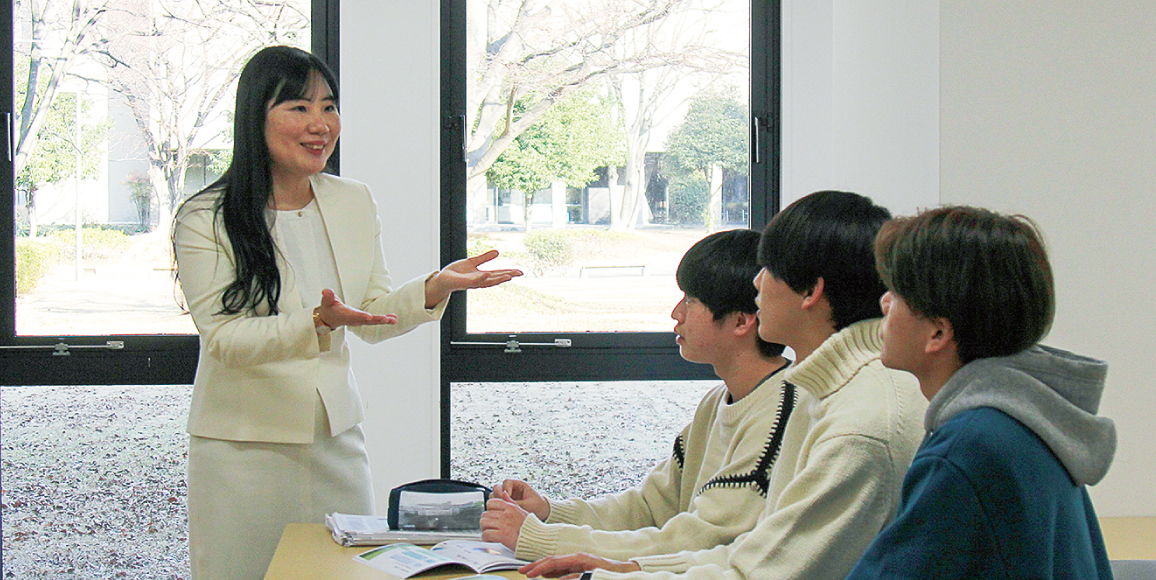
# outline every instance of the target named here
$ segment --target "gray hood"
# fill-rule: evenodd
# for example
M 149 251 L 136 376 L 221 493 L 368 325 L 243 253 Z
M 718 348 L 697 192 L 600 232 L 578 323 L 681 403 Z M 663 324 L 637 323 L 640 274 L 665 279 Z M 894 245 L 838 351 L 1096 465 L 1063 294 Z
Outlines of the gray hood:
M 1109 419 L 1096 416 L 1102 393 L 1107 370 L 1106 362 L 1039 345 L 1012 356 L 977 359 L 959 369 L 933 398 L 925 416 L 925 428 L 934 431 L 955 415 L 966 410 L 982 407 L 995 408 L 1018 420 L 1042 439 L 1057 457 L 1077 484 L 1096 484 L 1106 475 L 1116 448 L 1115 424 Z

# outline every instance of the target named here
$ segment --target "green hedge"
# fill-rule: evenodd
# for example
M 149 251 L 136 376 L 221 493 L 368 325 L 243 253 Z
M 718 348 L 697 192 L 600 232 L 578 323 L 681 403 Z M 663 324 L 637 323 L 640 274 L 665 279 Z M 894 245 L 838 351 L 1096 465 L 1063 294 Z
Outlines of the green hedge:
M 531 260 L 533 272 L 540 277 L 547 272 L 559 268 L 564 268 L 573 262 L 575 254 L 573 244 L 564 236 L 565 230 L 549 230 L 545 231 L 536 231 L 526 234 L 523 239 L 523 244 L 526 248 Z
M 41 238 L 29 239 L 16 239 L 16 290 L 17 296 L 23 295 L 32 289 L 39 281 L 60 259 L 60 249 L 55 243 Z
M 706 224 L 709 201 L 709 184 L 699 173 L 675 175 L 668 181 L 669 201 L 669 219 L 671 224 L 694 225 Z
M 531 260 L 533 272 L 540 276 L 549 271 L 567 267 L 577 259 L 595 259 L 616 254 L 619 244 L 636 239 L 638 235 L 627 232 L 615 232 L 597 229 L 560 229 L 533 231 L 524 236 L 523 243 Z
M 82 229 L 84 259 L 99 259 L 116 257 L 132 246 L 131 238 L 122 230 L 97 226 L 90 226 Z M 72 228 L 54 230 L 45 237 L 57 244 L 61 250 L 63 259 L 71 259 L 75 250 L 75 234 Z
M 467 256 L 471 257 L 479 255 L 494 249 L 496 249 L 496 245 L 490 240 L 484 239 L 472 238 L 467 241 Z

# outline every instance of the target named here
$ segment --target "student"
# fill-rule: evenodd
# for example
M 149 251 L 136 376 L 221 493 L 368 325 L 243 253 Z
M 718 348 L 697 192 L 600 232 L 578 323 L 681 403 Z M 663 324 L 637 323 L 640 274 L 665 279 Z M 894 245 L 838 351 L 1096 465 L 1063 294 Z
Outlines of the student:
M 548 500 L 523 481 L 507 480 L 498 486 L 481 519 L 484 540 L 502 542 L 526 560 L 559 553 L 588 552 L 616 558 L 703 548 L 729 542 L 753 526 L 766 495 L 769 471 L 776 458 L 782 426 L 793 409 L 792 389 L 782 385 L 780 372 L 789 362 L 781 356 L 784 346 L 760 340 L 751 278 L 758 270 L 756 256 L 759 234 L 747 229 L 714 233 L 689 248 L 677 269 L 676 280 L 684 295 L 672 311 L 680 354 L 689 361 L 711 365 L 723 382 L 702 398 L 693 420 L 675 439 L 673 455 L 657 465 L 636 488 L 595 499 Z
M 674 573 L 687 580 L 745 579 L 764 580 L 843 578 L 898 507 L 901 481 L 922 436 L 919 420 L 927 406 L 911 374 L 885 369 L 879 361 L 880 298 L 885 290 L 874 268 L 872 244 L 879 227 L 891 216 L 862 195 L 827 190 L 806 196 L 779 213 L 762 234 L 757 257 L 762 268 L 756 277 L 760 337 L 792 347 L 799 361 L 785 371 L 784 381 L 795 386 L 797 405 L 784 430 L 782 449 L 772 471 L 766 500 L 755 527 L 732 542 L 712 549 L 639 557 L 623 562 L 581 554 L 544 559 L 521 569 L 528 576 L 553 576 L 593 570 L 592 578 L 603 579 L 669 580 Z
M 889 290 L 883 299 L 883 361 L 886 366 L 913 372 L 930 404 L 924 421 L 928 434 L 905 478 L 903 499 L 896 520 L 878 537 L 848 578 L 1049 578 L 1086 579 L 1111 578 L 1109 562 L 1086 486 L 1103 479 L 1115 451 L 1115 429 L 1111 420 L 1096 416 L 1106 373 L 1106 363 L 1037 344 L 1050 328 L 1054 314 L 1053 276 L 1037 228 L 1026 218 L 1004 216 L 978 208 L 946 207 L 887 223 L 876 242 L 877 266 Z

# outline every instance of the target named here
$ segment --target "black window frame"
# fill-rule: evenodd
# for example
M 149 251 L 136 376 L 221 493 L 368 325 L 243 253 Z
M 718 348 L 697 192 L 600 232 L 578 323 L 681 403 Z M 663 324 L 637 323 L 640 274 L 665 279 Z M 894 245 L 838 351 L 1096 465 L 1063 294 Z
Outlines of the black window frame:
M 636 333 L 559 333 L 467 334 L 466 329 L 466 296 L 460 292 L 452 298 L 441 325 L 441 477 L 450 477 L 451 384 L 459 382 L 514 382 L 645 380 L 699 380 L 716 378 L 708 366 L 689 363 L 681 358 L 672 332 Z M 752 147 L 750 184 L 751 198 L 750 218 L 752 228 L 760 231 L 778 210 L 780 201 L 781 103 L 781 2 L 777 0 L 751 0 L 751 87 Z M 466 0 L 441 0 L 441 149 L 440 172 L 441 223 L 441 258 L 443 265 L 466 256 L 465 162 L 463 152 L 466 88 Z M 512 338 L 521 343 L 548 344 L 559 338 L 570 340 L 570 347 L 523 347 L 518 354 L 508 353 L 499 345 Z
M 4 95 L 0 110 L 6 121 L 7 134 L 6 155 L 0 155 L 0 188 L 7 193 L 0 202 L 0 210 L 5 216 L 0 224 L 0 316 L 0 385 L 12 386 L 65 385 L 165 385 L 192 384 L 199 350 L 198 336 L 191 335 L 38 336 L 22 337 L 16 335 L 15 318 L 14 160 L 14 84 L 13 9 L 10 1 L 0 7 L 0 17 L 6 23 L 0 33 L 0 43 L 8 53 L 0 65 L 0 90 Z M 311 0 L 311 50 L 339 75 L 339 26 L 340 0 Z M 123 343 L 123 349 L 97 348 L 111 342 Z M 337 168 L 337 151 L 333 157 L 333 167 Z M 67 345 L 67 349 L 53 348 L 59 344 Z

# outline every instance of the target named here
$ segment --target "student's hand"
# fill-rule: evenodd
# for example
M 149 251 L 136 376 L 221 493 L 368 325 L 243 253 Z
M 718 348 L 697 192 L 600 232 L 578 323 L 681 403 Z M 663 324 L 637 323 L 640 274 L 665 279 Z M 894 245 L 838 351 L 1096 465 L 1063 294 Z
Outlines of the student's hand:
M 432 308 L 446 299 L 454 291 L 485 288 L 503 283 L 524 273 L 519 269 L 503 269 L 487 271 L 480 270 L 479 266 L 498 257 L 498 250 L 491 250 L 480 255 L 456 261 L 448 265 L 428 280 L 425 285 L 426 309 Z
M 584 553 L 563 556 L 552 556 L 541 559 L 518 569 L 519 572 L 531 578 L 537 577 L 558 578 L 573 578 L 582 572 L 603 569 L 615 572 L 629 572 L 640 571 L 641 567 L 633 561 L 616 561 Z
M 323 324 L 335 329 L 341 326 L 359 326 L 389 324 L 397 324 L 397 316 L 393 314 L 379 315 L 371 314 L 345 304 L 336 298 L 334 291 L 330 289 L 323 289 L 322 294 L 322 299 L 317 311 Z
M 538 519 L 544 522 L 549 518 L 551 508 L 550 503 L 527 483 L 523 481 L 514 479 L 507 479 L 493 489 L 495 493 L 503 493 L 520 507 L 525 510 L 536 515 Z
M 499 542 L 511 550 L 516 550 L 517 543 L 520 533 L 520 529 L 529 512 L 521 508 L 512 500 L 508 494 L 496 487 L 486 505 L 486 511 L 481 515 L 480 522 L 482 533 L 482 541 L 489 542 Z

